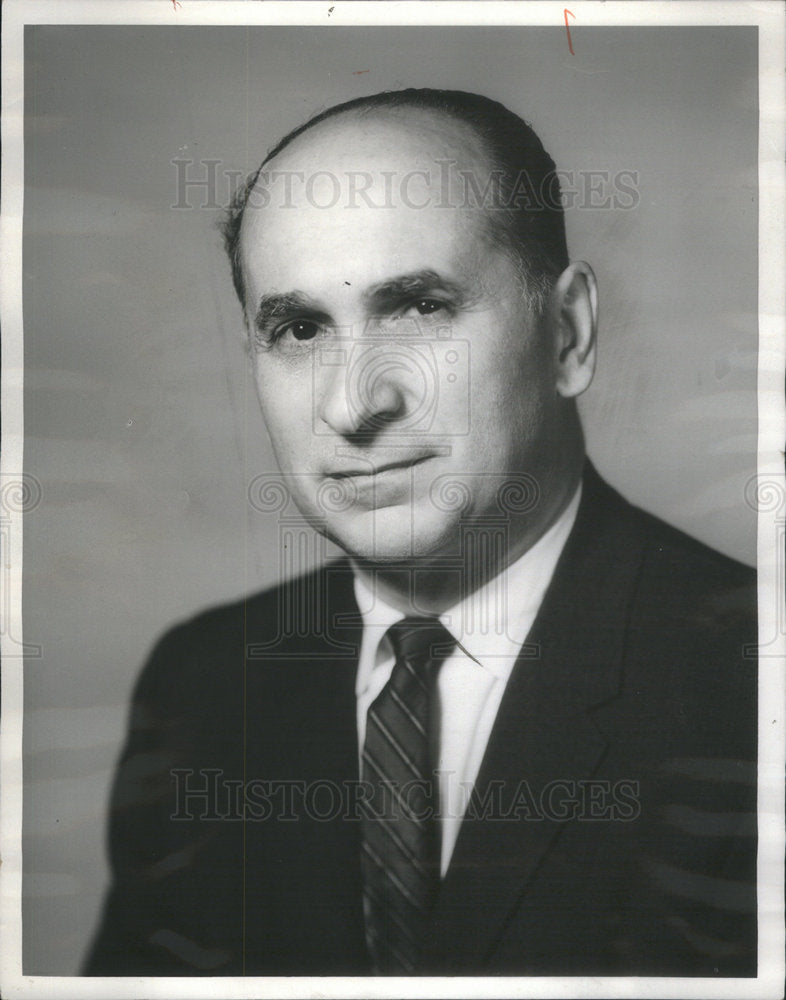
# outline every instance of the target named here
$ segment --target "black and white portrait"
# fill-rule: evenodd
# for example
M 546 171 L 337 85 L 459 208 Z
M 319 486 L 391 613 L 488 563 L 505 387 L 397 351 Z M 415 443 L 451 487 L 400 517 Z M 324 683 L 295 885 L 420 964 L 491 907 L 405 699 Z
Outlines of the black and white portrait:
M 490 990 L 539 977 L 574 977 L 588 996 L 625 977 L 670 978 L 672 995 L 697 996 L 708 980 L 738 979 L 742 995 L 783 979 L 777 760 L 782 750 L 782 466 L 782 258 L 760 250 L 782 220 L 782 192 L 765 181 L 783 134 L 764 72 L 785 19 L 775 4 L 714 21 L 702 5 L 672 4 L 673 19 L 624 7 L 614 24 L 590 7 L 417 5 L 181 4 L 129 4 L 119 23 L 69 3 L 33 18 L 11 5 L 20 106 L 3 110 L 18 183 L 3 182 L 15 254 L 4 284 L 6 435 L 2 535 L 10 553 L 3 635 L 12 735 L 9 844 L 19 844 L 13 947 L 25 977 L 83 977 L 91 996 L 113 977 L 215 977 L 325 977 L 326 995 L 346 995 L 347 977 L 416 997 L 423 977 L 480 977 Z

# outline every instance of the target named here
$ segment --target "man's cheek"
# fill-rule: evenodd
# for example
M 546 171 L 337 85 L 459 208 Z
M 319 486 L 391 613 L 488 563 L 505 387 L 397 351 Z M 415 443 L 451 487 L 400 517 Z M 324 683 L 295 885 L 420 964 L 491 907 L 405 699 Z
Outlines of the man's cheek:
M 283 454 L 306 453 L 310 446 L 311 436 L 309 414 L 304 415 L 296 392 L 292 391 L 288 396 L 278 395 L 272 399 L 267 395 L 260 398 L 263 419 L 275 449 Z

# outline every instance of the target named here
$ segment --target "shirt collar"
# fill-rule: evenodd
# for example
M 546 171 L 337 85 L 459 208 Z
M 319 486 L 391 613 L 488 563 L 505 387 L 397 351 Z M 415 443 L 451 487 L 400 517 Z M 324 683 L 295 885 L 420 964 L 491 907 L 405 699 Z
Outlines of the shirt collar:
M 438 617 L 466 654 L 483 668 L 501 679 L 507 679 L 540 607 L 560 555 L 575 522 L 582 491 L 581 483 L 559 517 L 535 544 L 494 578 Z M 356 687 L 358 692 L 365 690 L 372 670 L 392 654 L 382 639 L 389 628 L 405 615 L 382 600 L 359 574 L 355 574 L 354 583 L 356 600 L 363 620 L 363 646 Z

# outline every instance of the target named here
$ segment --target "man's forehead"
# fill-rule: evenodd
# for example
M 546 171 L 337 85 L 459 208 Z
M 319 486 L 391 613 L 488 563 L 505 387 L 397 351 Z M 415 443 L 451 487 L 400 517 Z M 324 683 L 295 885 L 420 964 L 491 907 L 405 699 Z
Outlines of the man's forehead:
M 267 221 L 251 229 L 243 247 L 243 260 L 248 291 L 254 296 L 269 290 L 282 291 L 298 290 L 318 298 L 338 296 L 347 300 L 366 300 L 395 285 L 399 296 L 406 291 L 424 291 L 427 284 L 432 288 L 465 285 L 477 274 L 482 253 L 475 234 L 441 216 L 438 221 L 426 212 L 416 213 L 405 211 L 388 213 L 347 213 L 332 224 L 328 213 L 314 213 L 308 225 L 299 226 L 295 213 L 267 216 Z M 412 276 L 421 276 L 419 283 L 412 282 Z
M 345 114 L 314 127 L 264 167 L 245 210 L 241 233 L 241 252 L 248 284 L 275 282 L 281 288 L 298 287 L 304 275 L 329 282 L 330 276 L 341 271 L 342 281 L 370 284 L 396 274 L 432 267 L 440 271 L 463 269 L 462 260 L 477 256 L 483 210 L 466 206 L 456 183 L 456 170 L 475 171 L 482 161 L 478 143 L 463 126 L 441 115 L 405 111 L 369 116 Z

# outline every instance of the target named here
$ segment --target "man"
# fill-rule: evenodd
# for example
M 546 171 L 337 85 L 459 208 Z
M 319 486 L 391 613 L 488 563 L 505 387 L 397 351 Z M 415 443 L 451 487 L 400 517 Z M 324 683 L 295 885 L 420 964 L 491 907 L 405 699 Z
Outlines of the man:
M 595 364 L 597 293 L 591 268 L 568 259 L 553 163 L 531 129 L 499 103 L 459 92 L 411 90 L 359 99 L 326 111 L 282 140 L 238 197 L 226 225 L 226 241 L 244 314 L 261 407 L 284 482 L 305 518 L 344 549 L 348 558 L 235 605 L 207 612 L 163 637 L 138 684 L 129 738 L 114 791 L 111 836 L 114 882 L 87 968 L 89 974 L 256 974 L 756 975 L 754 602 L 751 572 L 626 504 L 588 465 L 574 399 L 590 385 Z M 295 627 L 306 607 L 311 629 Z

